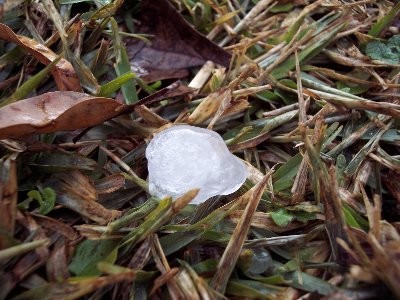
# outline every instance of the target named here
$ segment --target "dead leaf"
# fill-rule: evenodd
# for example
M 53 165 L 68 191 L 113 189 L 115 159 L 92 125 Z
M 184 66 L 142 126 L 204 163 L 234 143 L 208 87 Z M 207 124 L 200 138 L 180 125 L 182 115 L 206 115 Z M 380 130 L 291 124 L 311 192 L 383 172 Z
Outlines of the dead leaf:
M 47 65 L 56 59 L 59 56 L 47 47 L 30 38 L 23 36 L 15 34 L 9 27 L 4 24 L 0 23 L 0 39 L 15 43 L 23 48 L 30 54 L 35 57 L 38 61 L 46 65 Z M 56 65 L 53 69 L 52 72 L 57 85 L 58 89 L 62 91 L 75 91 L 80 92 L 82 91 L 80 83 L 76 73 L 73 67 L 70 62 L 62 58 Z
M 287 226 L 283 227 L 276 224 L 271 218 L 270 214 L 261 212 L 255 212 L 251 220 L 251 226 L 257 228 L 261 228 L 273 231 L 273 232 L 280 233 L 286 232 L 304 227 L 308 224 L 298 221 L 294 221 L 290 222 Z M 243 210 L 237 210 L 229 214 L 229 218 L 232 222 L 237 224 L 240 220 L 243 214 Z
M 180 81 L 176 81 L 168 86 L 159 90 L 156 92 L 140 100 L 136 103 L 133 105 L 148 105 L 159 101 L 163 99 L 169 98 L 186 95 L 196 91 L 196 89 L 189 87 L 185 85 L 181 82 Z
M 168 1 L 165 0 L 155 1 L 146 0 L 142 2 L 140 15 L 138 17 L 140 25 L 136 31 L 154 36 L 151 40 L 151 45 L 146 44 L 146 42 L 139 40 L 133 40 L 128 42 L 126 46 L 128 55 L 133 71 L 144 80 L 148 82 L 170 78 L 182 78 L 188 75 L 188 68 L 197 66 L 201 66 L 208 60 L 226 67 L 229 66 L 230 55 L 224 50 L 193 29 Z
M 179 271 L 179 269 L 175 267 L 173 268 L 170 267 L 160 243 L 157 235 L 153 234 L 151 237 L 153 242 L 152 249 L 153 258 L 157 267 L 161 274 L 155 281 L 149 295 L 153 295 L 162 285 L 166 284 L 170 294 L 173 299 L 200 299 L 197 297 L 185 297 L 180 288 L 177 281 L 176 275 Z
M 52 132 L 64 130 L 73 130 L 97 125 L 117 115 L 124 105 L 112 99 L 99 97 L 95 97 L 82 93 L 67 91 L 62 92 L 52 92 L 20 101 L 6 106 L 0 109 L 0 139 L 20 137 L 26 135 Z
M 51 234 L 56 233 L 62 235 L 66 239 L 70 241 L 74 241 L 78 239 L 80 237 L 79 236 L 78 232 L 74 230 L 71 226 L 65 223 L 60 220 L 57 220 L 43 215 L 35 214 L 33 216 L 38 225 L 45 229 L 47 231 L 51 232 Z
M 63 238 L 60 242 L 56 243 L 55 247 L 51 252 L 49 257 L 47 261 L 46 268 L 47 275 L 51 282 L 59 282 L 67 279 L 70 275 L 68 271 L 68 266 L 67 247 Z
M 144 268 L 144 267 L 152 256 L 151 253 L 151 243 L 152 241 L 151 236 L 147 237 L 135 251 L 130 261 L 129 262 L 128 267 L 133 270 L 140 270 Z M 129 299 L 130 289 L 130 282 L 124 282 L 120 284 L 119 293 L 117 294 L 116 299 Z
M 74 171 L 58 174 L 49 180 L 48 180 L 47 184 L 53 188 L 57 194 L 57 202 L 82 215 L 99 224 L 105 224 L 116 217 L 120 216 L 120 212 L 116 210 L 111 210 L 107 209 L 96 201 L 97 199 L 97 193 L 95 188 L 89 178 L 80 172 L 76 170 Z

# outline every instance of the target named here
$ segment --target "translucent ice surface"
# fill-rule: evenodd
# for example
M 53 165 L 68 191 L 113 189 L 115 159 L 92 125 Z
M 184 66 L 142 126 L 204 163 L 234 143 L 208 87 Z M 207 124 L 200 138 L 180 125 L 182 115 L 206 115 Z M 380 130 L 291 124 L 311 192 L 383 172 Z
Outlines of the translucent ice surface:
M 150 194 L 154 195 L 160 198 L 170 196 L 175 199 L 191 189 L 197 188 L 201 189 L 196 197 L 191 203 L 196 204 L 201 203 L 213 196 L 220 195 L 227 195 L 232 193 L 239 189 L 246 179 L 247 173 L 245 165 L 237 157 L 230 153 L 221 136 L 215 132 L 207 129 L 186 125 L 178 125 L 169 128 L 157 134 L 149 144 L 146 150 L 146 156 L 148 160 L 149 180 L 149 186 Z

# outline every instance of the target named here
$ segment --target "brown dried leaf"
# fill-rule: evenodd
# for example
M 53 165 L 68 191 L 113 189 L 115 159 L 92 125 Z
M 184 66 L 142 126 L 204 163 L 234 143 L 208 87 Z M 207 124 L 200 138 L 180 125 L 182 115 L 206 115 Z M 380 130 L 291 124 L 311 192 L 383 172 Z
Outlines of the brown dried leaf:
M 79 171 L 75 170 L 75 171 L 58 174 L 48 181 L 48 185 L 52 187 L 57 192 L 57 202 L 61 204 L 99 224 L 105 224 L 116 217 L 120 216 L 120 212 L 116 210 L 110 210 L 96 202 L 97 198 L 97 193 L 90 179 Z
M 126 47 L 133 71 L 145 81 L 153 81 L 170 78 L 182 78 L 188 75 L 187 68 L 203 65 L 208 59 L 227 68 L 229 65 L 230 55 L 225 51 L 190 26 L 168 1 L 164 0 L 156 1 L 142 0 L 141 12 L 138 18 L 140 22 L 138 32 L 152 35 L 151 46 L 140 40 L 133 40 L 127 43 Z
M 0 109 L 0 139 L 20 137 L 26 135 L 53 132 L 63 130 L 73 130 L 97 125 L 117 115 L 124 105 L 112 99 L 99 97 L 95 97 L 82 93 L 67 91 L 62 92 L 52 92 L 23 100 L 6 106 Z
M 128 266 L 132 269 L 139 269 L 137 270 L 143 269 L 147 261 L 150 259 L 151 255 L 151 241 L 150 236 L 144 240 L 140 246 L 136 249 L 134 254 L 131 259 Z
M 61 242 L 57 243 L 51 253 L 47 261 L 46 268 L 48 278 L 52 282 L 59 282 L 67 279 L 70 275 L 68 268 L 67 246 L 66 245 L 64 239 L 61 239 Z
M 40 226 L 46 230 L 48 230 L 53 233 L 55 232 L 63 236 L 67 239 L 71 241 L 77 240 L 80 237 L 78 233 L 69 225 L 59 220 L 42 215 L 35 215 L 37 214 L 33 215 L 33 216 L 35 220 L 38 224 Z
M 39 43 L 36 41 L 27 37 L 18 35 L 13 32 L 11 28 L 10 28 L 4 24 L 0 23 L 0 38 L 7 41 L 12 42 L 20 46 L 34 57 L 43 64 L 48 65 L 58 57 L 58 55 L 44 45 Z M 75 91 L 80 92 L 82 91 L 80 83 L 76 73 L 73 67 L 70 62 L 62 58 L 55 66 L 52 71 L 55 80 L 57 85 L 58 89 L 62 91 Z

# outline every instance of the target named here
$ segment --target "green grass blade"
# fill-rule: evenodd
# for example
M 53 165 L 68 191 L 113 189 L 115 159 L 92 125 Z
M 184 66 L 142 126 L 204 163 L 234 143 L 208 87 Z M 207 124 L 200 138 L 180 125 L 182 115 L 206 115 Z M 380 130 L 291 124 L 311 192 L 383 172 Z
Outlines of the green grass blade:
M 25 98 L 40 85 L 41 85 L 46 77 L 52 69 L 59 61 L 61 58 L 61 56 L 59 56 L 43 69 L 23 83 L 12 95 L 1 103 L 0 102 L 0 107 L 4 106 Z
M 373 37 L 379 37 L 383 30 L 396 19 L 400 12 L 400 2 L 398 2 L 396 6 L 392 8 L 392 10 L 382 18 L 375 23 L 369 31 L 368 34 Z
M 130 82 L 130 80 L 135 78 L 136 76 L 135 74 L 130 72 L 131 73 L 127 73 L 120 76 L 101 86 L 98 96 L 103 97 L 108 97 L 121 88 L 125 84 L 129 82 Z
M 346 23 L 341 21 L 342 22 L 338 22 L 315 36 L 309 41 L 304 49 L 299 53 L 298 57 L 300 63 L 303 63 L 310 59 L 316 55 L 324 49 L 334 38 L 339 31 L 342 30 Z M 275 68 L 271 73 L 272 77 L 276 79 L 280 79 L 286 77 L 287 73 L 295 68 L 295 57 L 296 56 L 292 55 L 282 63 Z
M 114 18 L 110 18 L 112 33 L 113 33 L 114 49 L 116 59 L 116 63 L 114 67 L 116 72 L 117 76 L 121 76 L 127 73 L 132 72 L 130 64 L 126 50 L 119 35 L 118 25 Z M 127 81 L 121 88 L 121 89 L 127 104 L 132 104 L 138 101 L 138 97 L 135 85 L 133 82 Z

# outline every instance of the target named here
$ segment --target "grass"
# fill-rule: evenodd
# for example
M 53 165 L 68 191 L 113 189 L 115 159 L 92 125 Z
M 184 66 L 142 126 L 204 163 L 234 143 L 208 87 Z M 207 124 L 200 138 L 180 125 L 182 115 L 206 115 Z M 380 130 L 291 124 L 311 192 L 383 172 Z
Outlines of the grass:
M 1 4 L 0 61 L 0 107 L 53 91 L 83 91 L 94 97 L 110 97 L 123 104 L 119 115 L 97 126 L 76 131 L 60 131 L 19 136 L 24 124 L 15 125 L 18 135 L 0 141 L 0 299 L 245 299 L 304 299 L 330 297 L 353 299 L 400 299 L 400 223 L 399 148 L 400 84 L 399 5 L 394 1 L 304 1 L 286 2 L 260 1 L 171 0 L 179 15 L 215 44 L 199 36 L 172 12 L 165 10 L 166 1 L 158 2 L 165 12 L 151 12 L 157 5 L 148 1 L 48 0 L 38 2 L 18 1 Z M 200 205 L 189 204 L 199 190 L 193 189 L 174 201 L 170 198 L 158 199 L 148 194 L 147 163 L 144 154 L 147 142 L 161 129 L 175 123 L 185 123 L 212 129 L 221 135 L 232 152 L 247 163 L 249 177 L 241 188 L 232 195 L 215 197 Z M 61 129 L 63 122 L 86 123 L 87 114 L 76 109 L 75 118 L 53 120 Z M 147 19 L 160 22 L 163 29 L 152 32 L 141 25 Z M 136 67 L 147 54 L 150 67 L 145 75 Z M 0 131 L 7 127 L 8 117 L 0 119 Z M 175 25 L 185 34 L 180 36 L 172 31 Z M 147 10 L 140 10 L 141 2 L 146 3 Z

